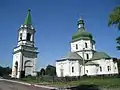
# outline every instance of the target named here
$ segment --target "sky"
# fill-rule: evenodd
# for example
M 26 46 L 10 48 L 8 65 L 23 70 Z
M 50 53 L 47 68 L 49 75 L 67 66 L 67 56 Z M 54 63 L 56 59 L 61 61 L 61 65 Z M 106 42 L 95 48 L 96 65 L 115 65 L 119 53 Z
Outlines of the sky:
M 120 1 L 118 0 L 0 0 L 0 42 L 1 40 L 0 47 L 0 65 L 3 66 L 12 66 L 12 58 L 13 48 L 16 47 L 17 43 L 18 31 L 19 27 L 24 23 L 25 18 L 27 14 L 27 10 L 30 8 L 31 9 L 32 23 L 36 30 L 35 39 L 35 46 L 38 47 L 39 55 L 38 53 L 37 67 L 38 71 L 41 67 L 45 67 L 49 64 L 55 65 L 55 61 L 66 55 L 66 54 L 70 49 L 70 42 L 72 38 L 72 35 L 77 32 L 77 22 L 80 17 L 82 17 L 85 23 L 85 26 L 86 30 L 92 34 L 96 42 L 96 50 L 106 52 L 109 56 L 120 58 L 120 51 L 117 51 L 116 47 L 116 43 L 115 41 L 116 37 L 120 35 L 120 33 L 117 28 L 113 27 L 115 26 L 108 27 L 108 25 L 107 25 L 110 12 L 117 6 L 120 5 Z

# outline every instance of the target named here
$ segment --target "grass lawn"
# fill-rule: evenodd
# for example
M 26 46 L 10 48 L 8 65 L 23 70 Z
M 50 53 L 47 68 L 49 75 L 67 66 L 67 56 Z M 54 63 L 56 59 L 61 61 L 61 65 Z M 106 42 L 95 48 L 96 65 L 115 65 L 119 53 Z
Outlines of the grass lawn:
M 35 83 L 48 85 L 53 86 L 61 87 L 72 86 L 87 85 L 94 85 L 105 88 L 120 88 L 120 78 L 114 78 L 116 77 L 112 78 L 87 78 L 75 81 L 65 82 L 51 82 L 53 83 L 49 82 L 44 82 L 33 79 L 29 79 L 27 78 L 23 79 L 23 81 L 31 83 Z
M 120 78 L 113 78 L 99 79 L 101 78 L 97 79 L 93 78 L 89 78 L 84 80 L 82 78 L 82 80 L 67 82 L 56 82 L 52 84 L 55 86 L 73 86 L 86 85 L 95 85 L 101 87 L 109 88 L 113 87 L 111 88 L 116 88 L 120 87 Z

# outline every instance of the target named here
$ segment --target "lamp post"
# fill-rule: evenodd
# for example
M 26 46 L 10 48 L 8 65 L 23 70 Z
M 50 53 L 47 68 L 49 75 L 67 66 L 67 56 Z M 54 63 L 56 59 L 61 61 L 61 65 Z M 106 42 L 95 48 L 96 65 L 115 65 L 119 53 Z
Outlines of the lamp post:
M 85 64 L 84 53 L 84 49 L 85 49 L 84 47 L 82 51 L 83 57 L 83 61 L 84 71 L 83 75 L 85 75 Z

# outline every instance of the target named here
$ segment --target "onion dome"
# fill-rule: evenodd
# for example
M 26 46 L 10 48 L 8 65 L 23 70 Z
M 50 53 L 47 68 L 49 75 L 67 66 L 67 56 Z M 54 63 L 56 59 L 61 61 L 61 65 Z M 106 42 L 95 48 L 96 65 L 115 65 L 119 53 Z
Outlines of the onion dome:
M 78 29 L 77 33 L 75 33 L 72 37 L 72 41 L 81 40 L 92 40 L 92 34 L 91 34 L 85 30 L 84 23 L 83 19 L 80 18 L 78 21 L 78 25 L 77 23 L 78 27 Z

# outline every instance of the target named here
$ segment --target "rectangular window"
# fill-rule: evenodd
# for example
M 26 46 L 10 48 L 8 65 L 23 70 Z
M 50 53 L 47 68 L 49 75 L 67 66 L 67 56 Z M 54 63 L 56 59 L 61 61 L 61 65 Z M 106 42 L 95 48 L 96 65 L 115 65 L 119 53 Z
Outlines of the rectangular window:
M 78 44 L 76 44 L 76 49 L 78 49 Z
M 72 74 L 74 71 L 74 67 L 72 67 Z
M 100 65 L 100 72 L 102 72 L 102 67 Z
M 86 55 L 87 59 L 89 59 L 89 55 L 87 53 Z
M 85 44 L 85 48 L 87 48 L 88 47 L 86 42 Z

